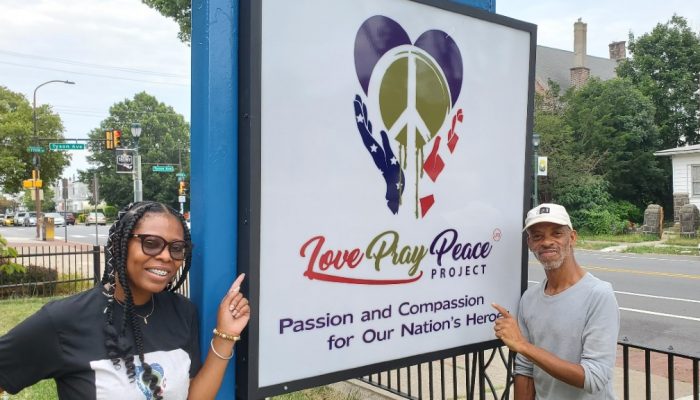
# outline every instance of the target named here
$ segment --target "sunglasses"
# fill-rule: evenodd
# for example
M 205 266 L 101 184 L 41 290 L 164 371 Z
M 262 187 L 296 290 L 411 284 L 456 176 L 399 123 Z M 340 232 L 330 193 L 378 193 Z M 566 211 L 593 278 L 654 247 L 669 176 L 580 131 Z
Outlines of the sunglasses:
M 158 256 L 165 248 L 167 245 L 171 259 L 178 260 L 184 260 L 186 256 L 187 250 L 191 247 L 185 240 L 176 240 L 168 242 L 160 236 L 148 234 L 131 234 L 130 238 L 137 238 L 141 240 L 141 247 L 144 254 L 151 256 Z

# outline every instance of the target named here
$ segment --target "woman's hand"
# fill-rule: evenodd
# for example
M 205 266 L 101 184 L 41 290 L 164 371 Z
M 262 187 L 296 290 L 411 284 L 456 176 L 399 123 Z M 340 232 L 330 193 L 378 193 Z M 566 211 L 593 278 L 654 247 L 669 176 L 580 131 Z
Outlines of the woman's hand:
M 246 275 L 241 273 L 234 282 L 226 295 L 222 300 L 219 307 L 216 326 L 217 330 L 228 335 L 239 336 L 247 325 L 250 317 L 250 306 L 248 301 L 240 291 L 241 285 Z

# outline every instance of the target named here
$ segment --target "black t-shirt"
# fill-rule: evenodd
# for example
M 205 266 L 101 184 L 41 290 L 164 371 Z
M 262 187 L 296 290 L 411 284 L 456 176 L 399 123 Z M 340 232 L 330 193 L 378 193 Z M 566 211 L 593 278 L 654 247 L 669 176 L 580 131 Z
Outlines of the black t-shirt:
M 139 378 L 143 371 L 137 355 L 134 359 L 136 370 L 136 382 L 130 382 L 123 361 L 116 369 L 106 354 L 104 329 L 107 320 L 104 311 L 108 302 L 100 287 L 67 298 L 49 303 L 0 338 L 0 387 L 11 393 L 16 393 L 42 379 L 52 378 L 56 380 L 59 399 L 151 399 L 151 393 Z M 166 399 L 186 399 L 190 380 L 198 371 L 201 366 L 200 353 L 198 345 L 198 326 L 196 310 L 193 304 L 183 296 L 169 292 L 155 294 L 153 302 L 134 308 L 137 314 L 144 316 L 153 310 L 146 323 L 140 318 L 136 318 L 142 329 L 145 360 L 152 366 L 154 374 L 158 376 Z M 117 304 L 114 308 L 114 325 L 118 330 L 121 326 L 123 308 Z M 136 352 L 133 337 L 127 328 L 128 341 Z

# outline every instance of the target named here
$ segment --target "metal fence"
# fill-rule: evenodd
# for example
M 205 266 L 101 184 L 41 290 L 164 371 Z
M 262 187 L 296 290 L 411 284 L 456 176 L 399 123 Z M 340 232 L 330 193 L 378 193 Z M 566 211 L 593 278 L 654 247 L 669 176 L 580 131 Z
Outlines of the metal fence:
M 25 274 L 0 275 L 0 298 L 27 296 L 49 296 L 70 294 L 91 288 L 100 282 L 105 263 L 104 246 L 84 245 L 11 246 L 18 251 L 17 257 L 10 257 L 5 260 L 24 266 L 27 270 Z M 187 279 L 177 292 L 187 297 L 189 296 L 189 283 Z M 182 276 L 179 271 L 176 278 Z
M 17 257 L 8 257 L 7 261 L 21 265 L 26 269 L 26 273 L 0 274 L 0 298 L 33 295 L 58 295 L 78 292 L 90 288 L 100 280 L 100 274 L 104 267 L 104 259 L 102 247 L 91 245 L 49 245 L 45 246 L 12 246 L 18 253 Z
M 504 346 L 478 352 L 460 355 L 374 374 L 359 379 L 375 387 L 403 398 L 412 399 L 448 400 L 453 399 L 505 400 L 513 398 L 513 355 Z M 615 387 L 618 398 L 626 400 L 644 399 L 649 400 L 666 399 L 673 400 L 681 396 L 685 399 L 700 400 L 700 392 L 699 388 L 700 376 L 698 369 L 700 357 L 653 349 L 621 340 L 618 344 L 618 361 L 615 373 Z

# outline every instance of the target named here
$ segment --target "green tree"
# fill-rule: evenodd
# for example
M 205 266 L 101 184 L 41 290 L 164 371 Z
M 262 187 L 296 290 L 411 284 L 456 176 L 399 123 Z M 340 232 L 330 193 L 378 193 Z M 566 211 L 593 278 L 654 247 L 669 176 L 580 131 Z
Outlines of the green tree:
M 572 210 L 606 204 L 610 197 L 602 178 L 594 174 L 599 157 L 575 151 L 573 133 L 565 118 L 564 110 L 566 105 L 559 95 L 559 89 L 555 83 L 550 82 L 548 92 L 544 95 L 535 95 L 534 131 L 540 135 L 539 155 L 548 156 L 548 176 L 539 178 L 539 202 L 553 201 L 561 204 Z
M 33 161 L 35 153 L 29 153 L 27 149 L 30 145 L 40 145 L 47 148 L 46 141 L 38 142 L 34 140 L 32 107 L 28 101 L 22 94 L 13 92 L 4 86 L 0 86 L 0 187 L 7 193 L 15 193 L 22 190 L 22 181 L 32 177 Z M 44 138 L 54 138 L 58 141 L 62 141 L 64 129 L 60 117 L 52 111 L 50 105 L 43 105 L 37 108 L 37 136 Z M 47 151 L 40 156 L 40 170 L 42 180 L 47 184 L 57 179 L 63 170 L 70 163 L 70 156 L 65 153 Z
M 654 108 L 650 99 L 642 94 L 629 80 L 616 78 L 606 81 L 592 79 L 580 89 L 570 92 L 567 96 L 565 116 L 567 123 L 573 130 L 572 153 L 586 155 L 599 160 L 594 166 L 592 172 L 603 177 L 609 184 L 608 189 L 614 200 L 625 200 L 643 208 L 650 202 L 656 202 L 665 197 L 665 186 L 666 178 L 657 158 L 653 154 L 660 146 L 658 131 L 654 123 Z
M 49 212 L 52 210 L 54 210 L 56 205 L 53 199 L 55 193 L 51 187 L 45 185 L 43 188 L 43 198 L 41 201 L 41 206 L 42 212 Z M 35 210 L 35 194 L 33 190 L 26 190 L 22 200 L 23 204 L 28 210 L 33 211 Z
M 191 0 L 143 0 L 143 3 L 154 9 L 155 9 L 165 16 L 173 19 L 177 22 L 180 28 L 178 35 L 181 41 L 188 43 L 191 41 Z
M 673 148 L 689 144 L 697 144 L 700 140 L 698 129 L 698 111 L 699 97 L 698 93 L 700 68 L 700 36 L 691 30 L 685 18 L 675 15 L 666 23 L 657 25 L 652 31 L 636 38 L 630 33 L 629 46 L 631 58 L 621 63 L 617 71 L 619 77 L 629 77 L 643 93 L 651 98 L 655 107 L 654 121 L 659 128 L 662 141 L 660 148 Z
M 189 177 L 189 167 L 187 153 L 189 146 L 189 123 L 171 107 L 160 102 L 154 97 L 144 92 L 135 95 L 133 99 L 126 99 L 110 107 L 110 116 L 101 122 L 100 127 L 93 130 L 88 136 L 95 141 L 90 145 L 88 159 L 95 167 L 87 171 L 80 171 L 80 179 L 88 185 L 92 191 L 94 173 L 98 175 L 100 199 L 119 209 L 133 200 L 133 178 L 131 174 L 120 174 L 116 172 L 116 162 L 115 151 L 104 149 L 105 130 L 120 130 L 122 134 L 122 148 L 133 148 L 137 145 L 130 129 L 132 122 L 141 123 L 142 131 L 138 146 L 142 161 L 143 199 L 162 202 L 175 208 L 179 207 L 178 201 L 178 183 L 174 173 L 163 173 L 151 172 L 153 164 L 177 164 L 182 160 L 182 169 Z

